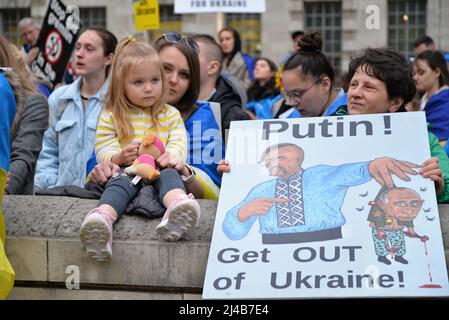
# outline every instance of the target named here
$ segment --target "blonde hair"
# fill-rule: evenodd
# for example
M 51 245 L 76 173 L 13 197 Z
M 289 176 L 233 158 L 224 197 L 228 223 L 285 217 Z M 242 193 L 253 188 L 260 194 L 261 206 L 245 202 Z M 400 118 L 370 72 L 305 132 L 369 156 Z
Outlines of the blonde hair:
M 37 93 L 37 78 L 35 77 L 26 63 L 24 58 L 21 52 L 2 35 L 0 35 L 0 67 L 11 67 L 14 73 L 18 76 L 20 84 L 24 90 L 26 95 L 31 95 Z
M 137 108 L 127 97 L 125 93 L 125 79 L 132 66 L 136 66 L 144 59 L 148 59 L 159 66 L 162 83 L 162 96 L 152 107 L 151 113 L 157 127 L 157 115 L 166 107 L 163 99 L 166 95 L 167 88 L 163 66 L 155 49 L 146 43 L 137 40 L 131 36 L 122 39 L 118 44 L 115 52 L 109 76 L 110 82 L 105 101 L 105 110 L 113 113 L 115 120 L 117 129 L 118 139 L 122 141 L 126 141 L 131 139 L 134 133 L 129 117 L 129 111 L 133 108 Z

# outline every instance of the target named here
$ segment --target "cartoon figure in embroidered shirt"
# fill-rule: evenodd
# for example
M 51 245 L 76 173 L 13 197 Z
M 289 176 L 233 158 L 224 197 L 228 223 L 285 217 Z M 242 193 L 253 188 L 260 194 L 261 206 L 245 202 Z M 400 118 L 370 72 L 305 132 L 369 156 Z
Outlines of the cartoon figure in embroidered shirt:
M 343 164 L 337 166 L 317 165 L 303 170 L 304 150 L 295 144 L 287 143 L 280 143 L 266 149 L 262 156 L 262 161 L 270 174 L 274 179 L 261 183 L 253 187 L 244 200 L 228 211 L 223 223 L 223 231 L 230 240 L 239 240 L 246 236 L 255 221 L 259 220 L 263 244 L 270 244 L 294 243 L 332 240 L 342 238 L 341 228 L 346 222 L 341 210 L 347 191 L 351 186 L 360 185 L 370 181 L 374 178 L 380 185 L 392 185 L 392 174 L 404 180 L 408 179 L 407 174 L 417 175 L 412 168 L 417 166 L 408 162 L 385 157 L 364 162 Z

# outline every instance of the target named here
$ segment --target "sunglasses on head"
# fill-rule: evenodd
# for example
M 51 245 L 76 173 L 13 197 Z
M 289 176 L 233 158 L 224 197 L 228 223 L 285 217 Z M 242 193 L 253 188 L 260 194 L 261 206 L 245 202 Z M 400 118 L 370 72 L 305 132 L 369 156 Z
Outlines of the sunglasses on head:
M 198 54 L 200 50 L 198 45 L 196 41 L 189 37 L 188 37 L 176 32 L 167 32 L 169 33 L 164 33 L 163 36 L 158 39 L 158 41 L 163 38 L 168 42 L 173 43 L 179 42 L 183 40 L 184 39 L 185 41 L 193 51 L 197 54 Z

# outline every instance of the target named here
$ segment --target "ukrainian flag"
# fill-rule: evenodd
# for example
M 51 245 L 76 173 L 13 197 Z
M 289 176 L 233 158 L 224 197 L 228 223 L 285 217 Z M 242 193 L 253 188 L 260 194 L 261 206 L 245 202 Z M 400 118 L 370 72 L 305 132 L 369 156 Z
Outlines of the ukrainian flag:
M 10 130 L 16 109 L 15 110 L 16 105 L 12 89 L 2 72 L 0 72 L 0 300 L 6 299 L 13 286 L 15 274 L 9 261 L 6 255 L 4 247 L 6 234 L 4 221 L 2 213 L 2 204 L 4 191 L 6 182 L 7 172 L 9 168 L 10 154 Z
M 11 266 L 7 257 L 4 249 L 5 237 L 5 227 L 2 213 L 1 209 L 1 205 L 3 198 L 3 192 L 0 192 L 0 300 L 6 299 L 10 290 L 12 289 L 15 275 L 14 271 Z M 7 172 L 2 168 L 0 168 L 0 190 L 4 190 L 6 179 Z

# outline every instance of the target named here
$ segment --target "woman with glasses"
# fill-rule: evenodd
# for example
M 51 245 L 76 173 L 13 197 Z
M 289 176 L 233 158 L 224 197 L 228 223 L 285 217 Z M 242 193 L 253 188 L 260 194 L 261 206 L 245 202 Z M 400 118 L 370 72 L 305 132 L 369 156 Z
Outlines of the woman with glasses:
M 218 188 L 221 184 L 221 176 L 216 170 L 218 163 L 224 156 L 224 142 L 221 135 L 219 123 L 216 119 L 209 103 L 197 101 L 200 89 L 200 67 L 198 55 L 199 48 L 196 42 L 192 39 L 173 32 L 165 34 L 155 42 L 154 46 L 158 52 L 165 71 L 169 89 L 167 103 L 176 107 L 180 112 L 185 124 L 188 135 L 188 152 L 187 163 L 193 167 L 197 178 L 186 181 L 187 190 L 193 193 L 198 198 L 218 198 Z M 188 183 L 196 184 L 200 182 L 196 190 L 189 189 Z M 181 169 L 186 171 L 184 175 L 188 174 L 187 169 Z
M 326 56 L 321 51 L 323 43 L 319 32 L 304 35 L 299 41 L 299 48 L 297 52 L 287 60 L 282 70 L 281 78 L 283 89 L 282 94 L 285 100 L 285 106 L 295 107 L 282 115 L 286 108 L 281 108 L 277 113 L 278 117 L 292 118 L 297 117 L 312 117 L 327 116 L 333 114 L 339 106 L 346 104 L 346 95 L 343 90 L 333 88 L 334 74 L 334 70 Z

